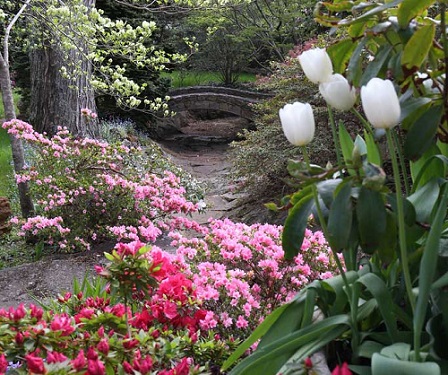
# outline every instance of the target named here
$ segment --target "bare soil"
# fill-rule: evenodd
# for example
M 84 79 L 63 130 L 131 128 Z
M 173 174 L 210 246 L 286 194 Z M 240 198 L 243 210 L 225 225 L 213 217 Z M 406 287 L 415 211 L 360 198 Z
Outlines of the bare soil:
M 208 208 L 205 213 L 195 215 L 194 219 L 204 224 L 210 217 L 217 218 L 228 216 L 235 207 L 239 195 L 233 193 L 233 187 L 229 180 L 229 169 L 230 165 L 226 155 L 229 141 L 235 138 L 237 132 L 248 125 L 245 121 L 237 118 L 226 118 L 210 120 L 194 120 L 186 127 L 182 127 L 182 133 L 172 139 L 161 142 L 162 147 L 170 154 L 176 163 L 190 171 L 198 179 L 206 182 L 209 187 L 205 200 Z M 87 253 L 67 255 L 61 254 L 46 257 L 40 261 L 0 270 L 0 308 L 16 307 L 22 303 L 26 304 L 44 301 L 71 290 L 75 278 L 82 281 L 85 276 L 94 274 L 94 266 L 105 262 L 103 251 L 109 251 L 113 248 L 113 244 L 104 244 Z M 167 241 L 157 244 L 170 250 Z

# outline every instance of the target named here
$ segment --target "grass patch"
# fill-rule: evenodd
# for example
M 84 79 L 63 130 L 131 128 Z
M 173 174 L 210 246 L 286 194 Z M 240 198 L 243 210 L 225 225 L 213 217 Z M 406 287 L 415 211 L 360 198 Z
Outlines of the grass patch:
M 216 72 L 192 71 L 182 71 L 176 70 L 171 72 L 162 72 L 161 76 L 165 78 L 171 79 L 171 87 L 176 88 L 192 86 L 214 84 L 218 84 L 222 82 L 218 73 Z M 255 74 L 249 73 L 241 73 L 238 78 L 237 83 L 241 83 L 254 82 L 256 78 Z
M 0 128 L 0 196 L 9 196 L 11 191 L 13 171 L 13 168 L 11 163 L 12 159 L 12 154 L 10 144 L 9 136 L 6 131 L 2 128 Z
M 10 197 L 13 185 L 13 178 L 12 155 L 9 136 L 5 130 L 0 126 L 0 196 L 5 196 Z M 4 111 L 3 102 L 4 101 L 0 100 L 0 119 L 3 119 L 4 119 Z M 17 104 L 20 99 L 20 95 L 16 90 L 13 94 L 14 99 L 14 103 Z M 16 108 L 16 113 L 18 113 L 17 106 Z M 1 120 L 0 123 L 4 122 Z

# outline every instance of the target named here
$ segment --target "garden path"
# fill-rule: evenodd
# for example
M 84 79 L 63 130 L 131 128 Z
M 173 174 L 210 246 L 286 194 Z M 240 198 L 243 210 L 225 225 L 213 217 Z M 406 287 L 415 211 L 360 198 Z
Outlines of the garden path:
M 163 149 L 169 154 L 175 162 L 192 173 L 200 181 L 206 183 L 207 191 L 204 199 L 207 205 L 207 210 L 203 213 L 195 214 L 193 219 L 204 224 L 210 217 L 219 218 L 230 216 L 230 212 L 235 206 L 237 194 L 232 193 L 232 187 L 229 183 L 229 170 L 230 164 L 227 158 L 228 141 L 232 139 L 239 130 L 248 124 L 236 118 L 222 119 L 194 121 L 186 127 L 182 128 L 182 133 L 169 140 L 162 142 Z M 37 303 L 33 297 L 40 301 L 48 299 L 66 291 L 71 291 L 74 278 L 82 280 L 87 273 L 93 274 L 93 266 L 104 262 L 103 251 L 109 251 L 114 244 L 104 244 L 87 254 L 66 255 L 62 254 L 49 257 L 33 263 L 0 270 L 0 308 L 6 308 L 10 306 L 17 306 L 21 303 Z M 169 250 L 169 241 L 165 239 L 156 244 Z

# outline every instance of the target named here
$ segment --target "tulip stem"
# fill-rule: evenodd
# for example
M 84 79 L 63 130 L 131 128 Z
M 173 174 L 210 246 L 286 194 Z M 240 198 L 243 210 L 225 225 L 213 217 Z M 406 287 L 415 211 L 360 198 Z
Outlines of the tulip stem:
M 412 289 L 412 283 L 410 275 L 408 258 L 406 240 L 404 216 L 404 210 L 402 192 L 400 172 L 398 165 L 396 152 L 393 137 L 390 129 L 386 129 L 387 142 L 392 163 L 395 184 L 396 196 L 397 218 L 398 220 L 399 242 L 401 263 L 405 284 L 407 294 L 413 313 L 415 309 L 415 298 Z
M 341 164 L 341 149 L 337 134 L 335 121 L 334 118 L 333 112 L 331 106 L 327 104 L 328 112 L 333 139 L 334 144 L 335 148 L 337 161 L 337 164 L 340 168 Z
M 373 131 L 371 126 L 367 121 L 355 107 L 353 107 L 351 111 L 352 111 L 352 113 L 356 115 L 363 125 L 364 127 L 370 135 L 374 136 Z
M 328 244 L 332 252 L 336 264 L 344 283 L 347 293 L 350 297 L 348 298 L 350 306 L 350 311 L 352 335 L 352 348 L 354 353 L 358 353 L 359 333 L 357 325 L 357 321 L 358 299 L 354 289 L 349 283 L 342 265 L 336 250 L 332 248 L 330 244 Z M 322 228 L 325 238 L 329 238 L 328 233 L 328 229 L 320 205 L 317 188 L 315 183 L 312 183 L 312 189 L 313 195 L 320 224 Z M 303 156 L 308 169 L 310 168 L 310 162 L 306 147 L 307 146 L 303 146 L 302 149 Z
M 394 132 L 393 135 L 394 140 L 398 155 L 401 171 L 403 177 L 404 185 L 406 196 L 408 196 L 410 191 L 410 189 L 407 170 L 405 162 L 403 155 L 401 144 L 398 138 L 398 136 L 396 132 Z
M 312 185 L 312 190 L 313 196 L 315 203 L 319 221 L 322 228 L 322 232 L 324 233 L 325 238 L 329 238 L 327 226 L 322 212 L 319 200 L 317 188 L 315 182 Z M 351 290 L 347 280 L 344 269 L 339 259 L 338 254 L 329 244 L 331 250 L 337 266 L 340 273 L 343 279 L 344 283 L 348 290 Z M 307 151 L 306 146 L 301 146 L 303 157 L 308 169 L 310 169 L 310 160 Z

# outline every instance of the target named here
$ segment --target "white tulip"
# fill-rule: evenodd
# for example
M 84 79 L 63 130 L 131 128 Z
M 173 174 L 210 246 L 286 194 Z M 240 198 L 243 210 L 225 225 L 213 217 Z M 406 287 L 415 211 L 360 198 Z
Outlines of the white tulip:
M 399 101 L 393 83 L 389 80 L 383 80 L 379 78 L 372 78 L 367 84 L 361 88 L 361 99 L 365 115 L 374 128 L 378 128 L 385 129 L 392 128 L 398 124 L 401 112 Z
M 311 142 L 314 136 L 315 128 L 315 122 L 313 112 L 309 103 L 305 103 L 296 102 L 292 104 L 286 104 L 279 112 L 280 119 L 284 133 L 289 142 L 296 146 L 304 146 Z
M 333 68 L 331 60 L 325 49 L 315 48 L 303 52 L 298 58 L 302 68 L 307 78 L 312 82 L 317 84 L 328 81 L 333 72 Z
M 338 110 L 347 111 L 352 108 L 356 100 L 356 92 L 355 88 L 350 86 L 346 78 L 339 74 L 335 74 L 330 76 L 330 80 L 319 85 L 319 90 L 321 94 L 327 103 L 332 107 Z

